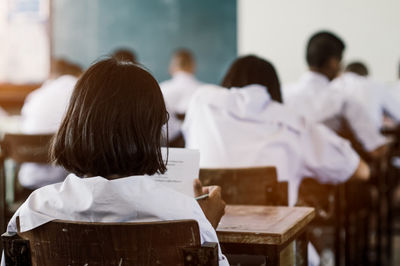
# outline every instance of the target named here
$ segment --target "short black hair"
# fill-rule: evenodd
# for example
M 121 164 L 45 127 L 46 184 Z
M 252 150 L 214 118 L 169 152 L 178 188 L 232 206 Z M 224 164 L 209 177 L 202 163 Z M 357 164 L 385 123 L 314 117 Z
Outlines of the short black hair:
M 369 73 L 368 69 L 364 63 L 357 61 L 356 61 L 348 64 L 345 69 L 345 72 L 350 72 L 355 73 L 362 76 L 368 76 L 369 74 Z
M 130 62 L 122 62 L 113 58 L 100 61 L 91 66 L 81 77 L 78 81 L 73 92 L 65 117 L 53 140 L 51 152 L 53 160 L 67 170 L 80 176 L 101 176 L 106 177 L 114 176 L 151 175 L 166 172 L 166 166 L 161 153 L 162 128 L 168 119 L 168 115 L 161 90 L 155 79 L 143 68 Z
M 262 85 L 266 87 L 268 92 L 273 100 L 281 103 L 283 102 L 280 88 L 280 84 L 278 76 L 276 71 L 273 65 L 269 62 L 263 59 L 253 55 L 247 55 L 249 56 L 240 57 L 235 60 L 230 67 L 221 84 L 225 88 L 239 87 L 240 88 L 249 85 L 253 84 L 257 84 Z
M 319 68 L 323 66 L 329 59 L 333 57 L 341 60 L 343 52 L 345 48 L 345 44 L 339 37 L 332 33 L 327 31 L 322 31 L 313 35 L 309 40 L 307 45 L 306 58 L 307 62 L 309 66 Z

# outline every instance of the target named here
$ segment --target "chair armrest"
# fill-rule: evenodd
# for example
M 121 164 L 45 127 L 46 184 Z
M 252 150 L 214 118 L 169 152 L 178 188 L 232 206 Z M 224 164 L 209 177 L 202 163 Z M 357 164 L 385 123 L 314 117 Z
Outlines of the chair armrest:
M 206 242 L 200 247 L 186 247 L 182 248 L 184 261 L 184 266 L 206 265 L 213 266 L 218 266 L 219 264 L 218 249 L 218 244 L 214 242 Z
M 0 236 L 3 244 L 4 251 L 5 261 L 6 266 L 22 266 L 24 265 L 31 266 L 31 256 L 30 249 L 29 240 L 22 239 L 21 237 L 16 234 L 10 234 L 6 232 Z

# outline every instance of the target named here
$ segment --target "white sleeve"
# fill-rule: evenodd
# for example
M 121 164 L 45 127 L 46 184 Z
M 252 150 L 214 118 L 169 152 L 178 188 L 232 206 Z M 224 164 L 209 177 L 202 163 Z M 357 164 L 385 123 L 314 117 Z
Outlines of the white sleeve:
M 222 253 L 217 235 L 215 230 L 205 216 L 201 208 L 196 201 L 193 208 L 199 227 L 201 241 L 202 245 L 205 242 L 213 242 L 218 244 L 218 246 L 219 266 L 229 266 L 229 263 L 224 254 Z
M 4 250 L 2 253 L 1 263 L 0 264 L 2 266 L 6 266 L 5 263 Z
M 382 99 L 382 106 L 385 111 L 394 119 L 398 122 L 400 121 L 400 103 L 393 93 L 386 88 L 387 87 L 382 86 L 380 92 Z
M 348 180 L 355 172 L 359 164 L 360 158 L 356 152 L 352 148 L 348 141 L 338 136 L 332 131 L 323 125 L 321 124 L 308 124 L 302 137 L 303 157 L 303 171 L 302 175 L 305 177 L 313 177 L 317 179 L 322 183 L 339 183 Z
M 347 99 L 343 106 L 342 114 L 348 123 L 354 134 L 365 150 L 369 152 L 374 150 L 379 147 L 385 144 L 386 140 L 383 135 L 380 134 L 379 130 L 374 123 L 368 114 L 367 110 L 363 106 L 357 102 L 349 99 Z

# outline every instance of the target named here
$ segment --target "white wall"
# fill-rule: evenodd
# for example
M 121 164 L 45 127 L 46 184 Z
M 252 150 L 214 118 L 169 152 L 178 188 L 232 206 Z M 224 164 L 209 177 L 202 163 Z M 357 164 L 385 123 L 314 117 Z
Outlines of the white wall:
M 331 30 L 343 38 L 347 46 L 344 57 L 344 62 L 361 58 L 368 66 L 372 75 L 376 78 L 385 81 L 393 81 L 397 76 L 397 71 L 400 60 L 400 0 L 338 0 L 334 1 L 322 0 L 238 0 L 238 51 L 240 55 L 251 53 L 256 54 L 272 61 L 277 68 L 282 83 L 295 82 L 306 68 L 305 55 L 305 46 L 310 35 L 319 30 Z

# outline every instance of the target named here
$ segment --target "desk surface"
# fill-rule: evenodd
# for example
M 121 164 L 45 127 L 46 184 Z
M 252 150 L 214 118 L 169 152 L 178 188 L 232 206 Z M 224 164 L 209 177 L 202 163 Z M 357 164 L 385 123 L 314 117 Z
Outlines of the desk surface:
M 313 208 L 303 207 L 286 207 L 264 206 L 240 205 L 228 205 L 217 229 L 217 233 L 220 243 L 227 243 L 260 244 L 277 245 L 281 245 L 293 237 L 310 223 L 315 216 L 315 212 Z

